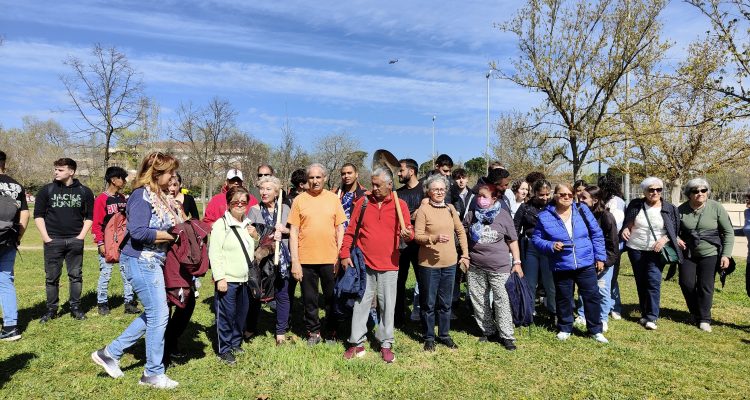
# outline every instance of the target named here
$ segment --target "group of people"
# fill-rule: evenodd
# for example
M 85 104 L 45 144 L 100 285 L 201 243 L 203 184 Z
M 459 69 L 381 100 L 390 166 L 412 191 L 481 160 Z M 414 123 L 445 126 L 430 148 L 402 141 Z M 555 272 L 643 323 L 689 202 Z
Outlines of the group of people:
M 437 156 L 433 170 L 420 179 L 416 160 L 400 159 L 397 177 L 401 187 L 394 191 L 394 175 L 388 167 L 372 170 L 369 192 L 359 181 L 357 167 L 347 163 L 340 169 L 341 187 L 326 191 L 329 171 L 320 163 L 292 173 L 290 190 L 285 192 L 271 165 L 259 165 L 254 185 L 247 185 L 241 170 L 229 169 L 221 192 L 209 200 L 201 224 L 194 199 L 182 191 L 178 159 L 157 151 L 146 156 L 132 181 L 133 192 L 125 199 L 126 170 L 112 166 L 105 172 L 106 188 L 97 198 L 75 178 L 76 162 L 64 157 L 54 163 L 55 180 L 37 192 L 34 218 L 44 243 L 47 309 L 39 322 L 46 323 L 57 317 L 59 280 L 64 259 L 70 283 L 70 311 L 73 319 L 86 319 L 81 304 L 83 241 L 90 228 L 98 248 L 100 273 L 97 289 L 98 314 L 109 315 L 108 285 L 115 263 L 109 260 L 105 231 L 115 214 L 126 215 L 127 233 L 119 244 L 119 268 L 124 284 L 125 312 L 139 315 L 122 334 L 90 356 L 113 378 L 124 376 L 118 364 L 126 349 L 146 336 L 146 366 L 139 383 L 159 388 L 172 388 L 179 385 L 164 374 L 171 358 L 181 356 L 177 342 L 192 313 L 202 268 L 178 271 L 183 283 L 173 286 L 168 252 L 175 247 L 207 237 L 206 259 L 214 286 L 218 357 L 225 363 L 234 364 L 244 342 L 256 336 L 262 301 L 258 281 L 257 260 L 272 253 L 275 272 L 271 291 L 275 306 L 275 341 L 278 346 L 287 343 L 295 289 L 301 285 L 304 328 L 308 345 L 346 339 L 345 360 L 364 356 L 368 321 L 375 320 L 379 355 L 385 363 L 395 362 L 394 331 L 410 319 L 420 321 L 425 351 L 434 351 L 437 344 L 453 349 L 459 348 L 450 335 L 451 320 L 455 318 L 463 280 L 466 284 L 466 297 L 481 333 L 480 342 L 497 342 L 510 351 L 516 348 L 511 302 L 506 285 L 514 273 L 524 280 L 533 293 L 543 287 L 542 307 L 555 316 L 558 340 L 567 340 L 577 324 L 598 342 L 607 343 L 608 320 L 621 318 L 621 303 L 617 281 L 621 252 L 626 251 L 634 272 L 642 326 L 650 330 L 657 329 L 662 271 L 666 264 L 679 264 L 679 281 L 689 310 L 699 328 L 710 333 L 712 297 L 716 272 L 730 267 L 734 230 L 722 205 L 709 199 L 710 185 L 700 177 L 687 182 L 684 193 L 689 200 L 677 207 L 662 199 L 663 181 L 651 176 L 640 183 L 644 195 L 626 205 L 619 192 L 619 183 L 606 175 L 596 185 L 560 183 L 554 186 L 538 171 L 516 182 L 502 165 L 493 162 L 474 187 L 469 187 L 466 170 L 456 169 L 449 155 Z M 13 272 L 16 250 L 26 230 L 29 214 L 25 191 L 16 181 L 4 174 L 6 158 L 0 151 L 0 301 L 4 320 L 0 340 L 20 340 Z M 412 267 L 416 277 L 412 310 L 408 311 L 406 281 Z M 335 297 L 342 292 L 354 294 L 343 319 Z M 325 320 L 319 318 L 319 285 L 325 306 Z

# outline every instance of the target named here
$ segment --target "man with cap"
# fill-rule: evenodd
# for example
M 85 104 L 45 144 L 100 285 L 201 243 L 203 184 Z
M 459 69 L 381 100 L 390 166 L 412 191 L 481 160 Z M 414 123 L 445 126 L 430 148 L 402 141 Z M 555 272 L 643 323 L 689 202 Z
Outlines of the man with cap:
M 222 187 L 221 192 L 212 197 L 206 207 L 203 221 L 210 225 L 223 216 L 227 210 L 226 193 L 231 187 L 242 186 L 244 181 L 242 172 L 238 169 L 230 169 L 226 175 L 226 183 Z M 246 213 L 248 213 L 251 207 L 259 203 L 253 195 L 249 195 L 248 204 L 246 208 Z

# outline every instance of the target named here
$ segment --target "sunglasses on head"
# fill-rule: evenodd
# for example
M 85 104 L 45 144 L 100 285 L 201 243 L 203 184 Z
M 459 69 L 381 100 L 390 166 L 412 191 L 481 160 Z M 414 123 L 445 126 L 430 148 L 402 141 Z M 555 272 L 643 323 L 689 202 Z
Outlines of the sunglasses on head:
M 691 194 L 706 193 L 708 192 L 708 189 L 704 188 L 702 189 L 694 189 L 690 190 L 690 192 Z
M 661 193 L 663 190 L 663 188 L 649 188 L 646 190 L 650 193 Z

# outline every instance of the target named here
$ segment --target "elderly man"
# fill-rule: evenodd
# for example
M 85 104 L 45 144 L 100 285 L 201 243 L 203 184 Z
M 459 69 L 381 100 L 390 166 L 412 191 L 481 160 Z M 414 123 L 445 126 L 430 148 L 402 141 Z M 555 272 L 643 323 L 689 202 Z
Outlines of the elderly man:
M 367 194 L 368 203 L 363 212 L 362 208 L 365 198 L 358 200 L 354 205 L 351 222 L 346 232 L 340 254 L 342 268 L 352 267 L 351 252 L 352 245 L 356 244 L 363 253 L 367 277 L 366 289 L 362 298 L 356 301 L 353 310 L 349 342 L 351 346 L 344 353 L 344 359 L 364 356 L 365 352 L 364 343 L 367 332 L 367 323 L 373 298 L 376 294 L 380 317 L 376 337 L 380 342 L 380 351 L 382 359 L 388 364 L 396 360 L 392 349 L 394 338 L 394 312 L 396 303 L 399 268 L 399 236 L 407 241 L 413 239 L 413 232 L 407 203 L 400 199 L 397 205 L 392 194 L 392 177 L 390 171 L 379 167 L 371 174 L 372 192 Z M 406 229 L 401 229 L 397 216 L 396 206 L 400 207 L 406 224 Z M 357 224 L 361 224 L 357 238 L 354 238 Z
M 220 192 L 212 197 L 207 204 L 203 221 L 210 225 L 223 216 L 227 210 L 226 193 L 231 187 L 238 186 L 243 186 L 244 181 L 242 172 L 238 169 L 230 169 L 226 175 L 226 181 Z M 249 200 L 247 208 L 248 212 L 250 208 L 258 203 L 257 198 L 251 194 L 249 196 Z
M 291 226 L 290 239 L 290 247 L 292 266 L 292 276 L 301 283 L 304 312 L 303 320 L 308 334 L 308 344 L 312 346 L 321 342 L 321 324 L 319 319 L 318 292 L 319 280 L 322 289 L 326 306 L 326 324 L 324 334 L 327 340 L 335 341 L 336 322 L 333 316 L 333 295 L 335 279 L 335 266 L 343 239 L 346 216 L 339 200 L 335 194 L 323 188 L 327 175 L 326 169 L 320 164 L 314 163 L 307 168 L 308 190 L 296 197 L 292 205 L 288 221 Z

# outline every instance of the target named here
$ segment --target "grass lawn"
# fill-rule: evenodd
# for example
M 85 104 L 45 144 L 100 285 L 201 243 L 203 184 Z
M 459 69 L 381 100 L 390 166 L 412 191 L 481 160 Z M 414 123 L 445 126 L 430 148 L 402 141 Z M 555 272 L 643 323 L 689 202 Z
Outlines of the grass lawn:
M 75 321 L 67 314 L 43 326 L 37 321 L 44 311 L 44 279 L 42 250 L 22 250 L 15 266 L 23 340 L 0 344 L 0 398 L 254 398 L 264 395 L 274 399 L 323 398 L 391 399 L 598 398 L 750 398 L 750 300 L 744 293 L 745 260 L 729 279 L 727 288 L 714 294 L 714 331 L 708 335 L 688 323 L 689 316 L 676 280 L 662 284 L 662 314 L 657 331 L 647 331 L 638 324 L 637 299 L 632 273 L 626 261 L 620 277 L 625 313 L 622 321 L 610 321 L 609 345 L 600 345 L 580 333 L 566 342 L 557 342 L 550 317 L 540 316 L 535 327 L 516 330 L 518 350 L 510 353 L 495 343 L 478 343 L 475 323 L 466 315 L 452 325 L 452 335 L 460 348 L 454 351 L 438 346 L 436 353 L 423 353 L 418 326 L 412 323 L 404 330 L 396 330 L 396 363 L 387 366 L 369 346 L 366 357 L 348 362 L 342 359 L 343 347 L 322 345 L 309 349 L 302 340 L 276 349 L 272 332 L 273 316 L 267 309 L 261 319 L 264 334 L 248 345 L 234 368 L 220 364 L 214 354 L 215 325 L 208 305 L 211 288 L 203 287 L 193 320 L 181 342 L 190 359 L 169 369 L 167 373 L 181 384 L 173 393 L 151 390 L 137 385 L 145 360 L 142 340 L 120 361 L 126 377 L 114 381 L 89 359 L 90 353 L 115 338 L 134 318 L 123 313 L 122 286 L 119 274 L 113 274 L 111 285 L 113 314 L 102 318 L 95 311 L 95 291 L 98 269 L 93 248 L 85 254 L 83 305 L 88 312 L 86 321 Z M 298 292 L 295 307 L 294 333 L 300 336 L 302 325 Z M 33 246 L 41 243 L 33 227 L 24 245 Z M 61 304 L 68 300 L 67 280 L 61 279 Z

